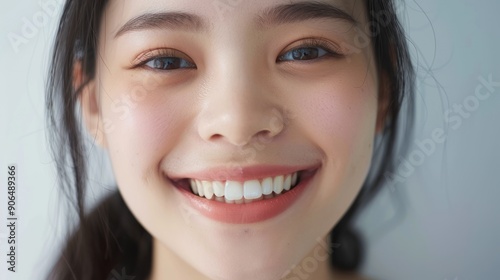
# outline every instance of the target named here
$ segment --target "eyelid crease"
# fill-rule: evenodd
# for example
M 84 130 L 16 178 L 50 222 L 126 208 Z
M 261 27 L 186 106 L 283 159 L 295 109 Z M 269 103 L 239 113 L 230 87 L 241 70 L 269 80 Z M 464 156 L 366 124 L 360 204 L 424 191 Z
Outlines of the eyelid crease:
M 321 38 L 312 37 L 310 38 L 302 39 L 298 40 L 291 44 L 292 47 L 287 48 L 287 50 L 280 53 L 276 61 L 278 63 L 296 62 L 297 61 L 279 60 L 286 54 L 291 51 L 303 48 L 313 47 L 317 47 L 322 48 L 327 52 L 327 56 L 340 58 L 345 56 L 345 55 L 339 46 L 327 39 Z M 292 46 L 296 43 L 300 43 L 297 46 Z
M 343 52 L 340 47 L 336 44 L 325 38 L 312 37 L 298 40 L 290 44 L 291 47 L 279 54 L 275 62 L 290 62 L 288 61 L 282 61 L 279 59 L 287 53 L 296 49 L 311 47 L 318 47 L 322 48 L 327 52 L 329 56 L 338 57 L 344 56 Z M 132 68 L 143 66 L 151 60 L 156 58 L 169 57 L 174 57 L 184 59 L 194 64 L 194 63 L 190 57 L 181 51 L 169 48 L 159 48 L 147 50 L 138 55 L 132 62 Z M 292 46 L 297 43 L 299 45 Z
M 168 57 L 174 57 L 184 59 L 194 64 L 191 58 L 182 52 L 174 49 L 164 48 L 160 48 L 158 49 L 154 49 L 148 50 L 142 53 L 135 58 L 132 62 L 133 67 L 138 67 L 143 65 L 155 58 Z

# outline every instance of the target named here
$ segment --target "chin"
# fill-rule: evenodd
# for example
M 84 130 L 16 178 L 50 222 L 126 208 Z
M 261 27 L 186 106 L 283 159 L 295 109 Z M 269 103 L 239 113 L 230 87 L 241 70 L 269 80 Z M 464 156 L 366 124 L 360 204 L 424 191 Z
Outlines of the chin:
M 221 246 L 216 250 L 211 250 L 205 251 L 203 256 L 194 260 L 194 264 L 199 264 L 194 268 L 210 279 L 219 280 L 273 280 L 282 279 L 293 268 L 293 264 L 300 263 L 302 256 L 298 253 L 303 249 L 290 245 L 297 244 L 289 239 L 282 239 L 277 242 L 251 242 L 251 238 L 247 238 L 248 241 L 247 246 L 241 244 L 246 239 L 242 237 L 239 246 Z
M 206 271 L 205 275 L 210 279 L 217 280 L 232 280 L 236 279 L 241 280 L 273 280 L 282 279 L 293 266 L 290 264 L 286 264 L 282 262 L 275 262 L 271 268 L 268 264 L 259 264 L 257 261 L 257 264 L 253 264 L 242 268 L 240 263 L 238 268 L 235 266 L 231 267 L 230 264 L 217 266 L 208 268 L 206 268 L 210 271 Z M 208 264 L 213 263 L 213 259 L 212 261 L 207 263 Z

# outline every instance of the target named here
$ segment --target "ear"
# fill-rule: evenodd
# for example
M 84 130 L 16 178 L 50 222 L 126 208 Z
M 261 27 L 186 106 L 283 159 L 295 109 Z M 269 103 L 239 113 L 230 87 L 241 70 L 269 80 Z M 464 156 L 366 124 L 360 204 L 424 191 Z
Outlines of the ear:
M 76 61 L 74 64 L 72 77 L 73 87 L 77 94 L 80 105 L 82 115 L 84 124 L 90 136 L 94 142 L 103 148 L 106 148 L 105 136 L 102 127 L 102 121 L 98 97 L 95 82 L 94 80 L 89 80 L 86 76 L 83 70 L 83 66 L 81 61 Z
M 391 100 L 391 84 L 389 79 L 386 73 L 381 73 L 379 88 L 378 103 L 378 111 L 376 125 L 376 134 L 379 134 L 383 132 L 386 122 L 389 118 L 388 116 Z

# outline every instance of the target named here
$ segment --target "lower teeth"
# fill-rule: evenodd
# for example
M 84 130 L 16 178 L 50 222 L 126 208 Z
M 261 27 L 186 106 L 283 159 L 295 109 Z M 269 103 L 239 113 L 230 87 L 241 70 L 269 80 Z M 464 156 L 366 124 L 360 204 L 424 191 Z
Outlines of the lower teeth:
M 208 200 L 213 200 L 226 203 L 233 204 L 244 204 L 253 202 L 272 198 L 276 196 L 273 192 L 272 194 L 260 196 L 262 197 L 255 199 L 248 199 L 244 198 L 237 200 L 226 200 L 225 197 L 216 197 L 215 195 L 210 199 Z

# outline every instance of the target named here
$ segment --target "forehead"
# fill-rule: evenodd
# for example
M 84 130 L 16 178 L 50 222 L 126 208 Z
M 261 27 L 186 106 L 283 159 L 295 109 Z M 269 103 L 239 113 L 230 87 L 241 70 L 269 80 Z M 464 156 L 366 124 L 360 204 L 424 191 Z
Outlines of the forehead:
M 364 7 L 364 1 L 334 0 L 313 1 L 309 0 L 209 0 L 170 0 L 166 1 L 150 0 L 133 1 L 111 0 L 108 4 L 105 12 L 104 21 L 106 33 L 116 35 L 134 20 L 148 14 L 156 14 L 172 12 L 194 15 L 197 21 L 191 21 L 191 25 L 201 30 L 209 31 L 215 29 L 232 29 L 252 25 L 265 28 L 269 24 L 276 24 L 286 16 L 305 19 L 309 17 L 336 17 L 344 21 L 349 21 L 346 16 L 351 18 L 354 23 L 364 23 L 366 19 L 366 13 Z M 152 20 L 148 24 L 155 24 Z M 277 14 L 280 18 L 274 18 Z

